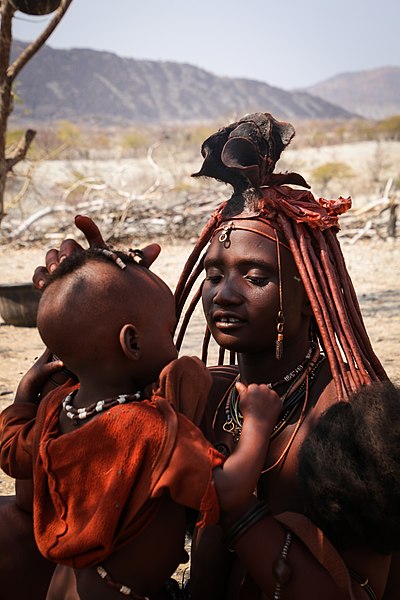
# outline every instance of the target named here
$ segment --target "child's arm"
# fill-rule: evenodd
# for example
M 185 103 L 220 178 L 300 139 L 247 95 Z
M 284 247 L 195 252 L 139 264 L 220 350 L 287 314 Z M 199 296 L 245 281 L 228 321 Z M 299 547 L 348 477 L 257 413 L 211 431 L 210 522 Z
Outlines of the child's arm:
M 52 354 L 50 350 L 46 349 L 43 353 L 25 374 L 20 381 L 15 395 L 14 403 L 28 402 L 38 404 L 43 387 L 51 375 L 63 368 L 63 364 L 61 360 L 51 361 Z
M 281 411 L 282 405 L 279 395 L 266 385 L 251 384 L 247 387 L 239 381 L 236 385 L 240 396 L 240 408 L 243 415 L 243 425 L 240 439 L 234 452 L 225 462 L 222 467 L 214 470 L 213 476 L 222 512 L 229 512 L 238 510 L 247 504 L 255 489 L 263 467 L 269 444 L 271 433 Z
M 63 367 L 62 361 L 48 362 L 52 353 L 47 349 L 22 378 L 18 386 L 14 402 L 1 413 L 0 418 L 0 466 L 10 476 L 16 478 L 27 479 L 32 476 L 32 434 L 36 419 L 37 406 L 40 398 L 40 392 L 49 375 Z

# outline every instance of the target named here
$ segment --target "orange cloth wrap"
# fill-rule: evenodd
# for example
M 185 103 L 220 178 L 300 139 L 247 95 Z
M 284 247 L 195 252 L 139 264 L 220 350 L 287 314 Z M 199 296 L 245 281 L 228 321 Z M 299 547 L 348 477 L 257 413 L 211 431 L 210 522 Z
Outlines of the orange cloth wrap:
M 11 477 L 21 479 L 32 479 L 33 475 L 33 450 L 32 445 L 35 434 L 34 430 L 36 421 L 37 407 L 34 403 L 22 402 L 8 406 L 0 415 L 0 467 Z
M 201 525 L 212 524 L 219 520 L 219 505 L 212 479 L 212 470 L 224 462 L 224 457 L 213 449 L 196 426 L 184 416 L 176 412 L 173 407 L 187 404 L 195 415 L 199 404 L 204 407 L 210 385 L 210 375 L 200 360 L 186 357 L 172 362 L 161 372 L 158 392 L 167 386 L 168 399 L 155 395 L 151 399 L 117 406 L 97 416 L 75 431 L 60 436 L 58 421 L 62 400 L 71 389 L 63 387 L 50 394 L 39 408 L 35 429 L 41 431 L 40 445 L 34 451 L 34 528 L 36 541 L 42 554 L 51 560 L 77 568 L 81 568 L 96 564 L 137 535 L 153 517 L 157 498 L 167 491 L 177 503 L 202 511 Z M 183 389 L 187 395 L 184 399 L 179 397 Z

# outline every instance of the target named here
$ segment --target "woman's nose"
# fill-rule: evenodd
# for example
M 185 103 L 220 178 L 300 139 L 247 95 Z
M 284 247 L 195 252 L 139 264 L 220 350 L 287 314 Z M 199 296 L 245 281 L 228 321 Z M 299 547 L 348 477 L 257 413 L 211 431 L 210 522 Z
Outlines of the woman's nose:
M 223 306 L 234 304 L 238 304 L 241 302 L 241 298 L 234 280 L 230 280 L 225 278 L 220 284 L 215 292 L 213 299 L 213 303 Z

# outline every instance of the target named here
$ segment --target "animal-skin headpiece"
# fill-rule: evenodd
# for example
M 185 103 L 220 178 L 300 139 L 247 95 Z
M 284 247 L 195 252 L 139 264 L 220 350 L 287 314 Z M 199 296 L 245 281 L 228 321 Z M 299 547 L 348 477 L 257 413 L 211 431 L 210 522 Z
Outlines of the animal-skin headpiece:
M 227 183 L 233 186 L 235 195 L 251 187 L 257 190 L 264 186 L 291 184 L 299 185 L 308 188 L 310 187 L 301 175 L 294 173 L 273 173 L 276 163 L 279 159 L 282 152 L 288 145 L 295 134 L 294 127 L 289 123 L 277 121 L 270 113 L 257 113 L 247 115 L 238 121 L 219 130 L 203 142 L 201 150 L 204 160 L 202 167 L 198 173 L 193 174 L 194 177 L 205 176 L 214 178 Z

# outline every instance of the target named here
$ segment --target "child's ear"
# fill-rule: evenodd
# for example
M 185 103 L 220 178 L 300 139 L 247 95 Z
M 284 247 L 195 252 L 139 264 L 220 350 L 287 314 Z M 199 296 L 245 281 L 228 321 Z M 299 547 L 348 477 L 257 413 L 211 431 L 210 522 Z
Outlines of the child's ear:
M 125 324 L 121 329 L 119 336 L 119 339 L 122 350 L 128 359 L 133 360 L 138 360 L 141 356 L 137 329 L 134 325 L 130 324 Z

